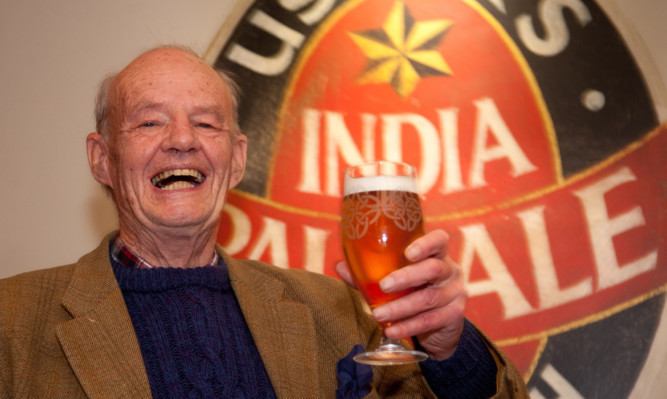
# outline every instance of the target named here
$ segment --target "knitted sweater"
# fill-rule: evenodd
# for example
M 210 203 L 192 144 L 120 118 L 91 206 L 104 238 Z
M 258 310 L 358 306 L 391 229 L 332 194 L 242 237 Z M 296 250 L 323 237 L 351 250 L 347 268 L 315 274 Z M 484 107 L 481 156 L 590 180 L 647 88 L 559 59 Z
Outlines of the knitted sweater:
M 272 386 L 229 282 L 225 263 L 219 266 L 208 266 L 191 269 L 168 268 L 140 269 L 129 268 L 114 264 L 114 271 L 123 295 L 136 332 L 154 398 L 276 398 Z

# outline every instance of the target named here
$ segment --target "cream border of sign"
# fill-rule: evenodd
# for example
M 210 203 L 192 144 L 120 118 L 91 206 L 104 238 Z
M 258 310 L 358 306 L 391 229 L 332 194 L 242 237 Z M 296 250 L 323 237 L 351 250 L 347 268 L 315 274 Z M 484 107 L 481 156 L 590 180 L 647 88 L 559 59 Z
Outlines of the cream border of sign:
M 221 51 L 241 19 L 249 8 L 254 2 L 254 0 L 237 0 L 236 4 L 232 9 L 209 46 L 203 56 L 204 61 L 210 65 L 213 65 Z
M 667 120 L 667 89 L 658 69 L 645 43 L 637 31 L 624 14 L 617 2 L 610 0 L 595 0 L 605 12 L 614 26 L 626 43 L 645 79 L 653 100 L 656 113 L 660 122 L 664 125 Z M 664 366 L 667 362 L 667 303 L 664 303 L 658 327 L 655 332 L 653 340 L 643 367 L 636 381 L 628 399 L 648 399 L 649 395 L 659 393 L 654 389 L 660 389 L 658 382 L 660 378 L 667 379 L 667 370 Z M 663 380 L 662 387 L 666 386 Z
M 619 5 L 613 0 L 596 0 L 596 2 L 601 7 L 608 17 L 625 42 L 644 78 L 654 103 L 654 107 L 660 123 L 667 122 L 667 89 L 654 60 L 651 56 L 647 46 L 638 32 L 623 13 Z

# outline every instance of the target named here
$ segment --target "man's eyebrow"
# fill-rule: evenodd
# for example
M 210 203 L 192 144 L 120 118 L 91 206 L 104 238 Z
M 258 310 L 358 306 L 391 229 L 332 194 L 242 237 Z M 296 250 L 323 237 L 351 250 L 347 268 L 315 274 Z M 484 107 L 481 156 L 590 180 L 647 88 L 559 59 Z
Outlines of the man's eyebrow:
M 142 100 L 132 105 L 129 110 L 126 114 L 133 116 L 145 111 L 164 109 L 164 105 L 160 103 L 152 101 L 146 100 Z
M 221 119 L 222 120 L 226 119 L 224 112 L 220 106 L 211 105 L 209 106 L 193 106 L 190 108 L 190 112 L 195 115 L 206 114 L 212 114 Z
M 205 115 L 210 115 L 214 116 L 216 120 L 226 126 L 229 123 L 230 119 L 225 113 L 223 109 L 219 106 L 213 105 L 208 106 L 193 106 L 188 110 L 193 117 Z
M 162 103 L 149 100 L 140 100 L 131 106 L 130 110 L 123 115 L 125 115 L 124 120 L 130 120 L 141 115 L 143 112 L 150 111 L 157 111 L 162 112 L 168 109 L 168 105 Z M 193 105 L 188 108 L 188 112 L 191 117 L 206 115 L 212 115 L 219 121 L 225 124 L 229 122 L 230 118 L 227 117 L 222 107 L 215 105 Z

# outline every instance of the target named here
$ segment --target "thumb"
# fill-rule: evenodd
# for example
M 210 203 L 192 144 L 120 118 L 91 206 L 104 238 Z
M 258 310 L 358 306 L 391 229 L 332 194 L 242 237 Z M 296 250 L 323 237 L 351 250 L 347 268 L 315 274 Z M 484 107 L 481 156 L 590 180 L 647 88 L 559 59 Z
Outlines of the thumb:
M 336 264 L 335 268 L 336 272 L 343 281 L 344 281 L 349 285 L 353 287 L 355 286 L 348 265 L 343 261 L 341 261 Z

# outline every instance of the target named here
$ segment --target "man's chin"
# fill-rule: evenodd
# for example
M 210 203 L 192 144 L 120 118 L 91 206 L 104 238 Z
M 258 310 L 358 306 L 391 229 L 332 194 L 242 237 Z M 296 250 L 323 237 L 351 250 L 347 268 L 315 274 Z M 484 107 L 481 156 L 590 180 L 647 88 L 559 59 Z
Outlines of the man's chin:
M 156 229 L 162 228 L 172 230 L 182 230 L 187 233 L 207 230 L 217 226 L 216 222 L 220 217 L 212 218 L 211 213 L 203 214 L 194 214 L 191 212 L 179 212 L 175 211 L 173 212 L 165 213 L 155 217 L 151 218 Z

